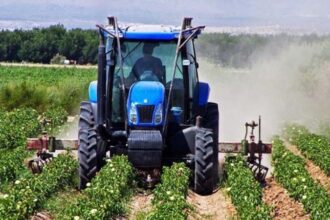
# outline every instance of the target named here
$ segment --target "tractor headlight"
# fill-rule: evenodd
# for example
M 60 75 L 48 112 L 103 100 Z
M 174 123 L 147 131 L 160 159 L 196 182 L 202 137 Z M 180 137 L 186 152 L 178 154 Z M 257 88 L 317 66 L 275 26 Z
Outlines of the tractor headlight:
M 131 103 L 129 115 L 129 121 L 134 124 L 138 123 L 137 122 L 137 109 L 135 104 L 133 103 Z
M 158 103 L 155 113 L 155 122 L 156 124 L 160 124 L 162 122 L 163 112 L 163 106 L 161 102 L 159 105 Z

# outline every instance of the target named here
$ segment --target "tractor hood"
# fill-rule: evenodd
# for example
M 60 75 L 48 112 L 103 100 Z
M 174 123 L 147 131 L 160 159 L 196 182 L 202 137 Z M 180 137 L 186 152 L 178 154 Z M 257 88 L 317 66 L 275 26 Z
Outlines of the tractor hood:
M 130 89 L 128 97 L 127 104 L 128 122 L 129 126 L 142 126 L 149 127 L 162 125 L 164 116 L 164 106 L 165 90 L 164 86 L 160 82 L 148 81 L 140 81 L 133 84 Z

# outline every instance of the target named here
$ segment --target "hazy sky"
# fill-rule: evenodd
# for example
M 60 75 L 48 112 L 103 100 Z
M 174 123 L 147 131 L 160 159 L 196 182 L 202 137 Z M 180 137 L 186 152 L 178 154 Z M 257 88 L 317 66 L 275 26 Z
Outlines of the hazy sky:
M 191 16 L 195 18 L 195 23 L 200 24 L 205 24 L 211 26 L 257 26 L 276 25 L 301 28 L 300 27 L 319 29 L 330 29 L 330 1 L 326 0 L 242 0 L 137 0 L 139 1 L 128 0 L 35 0 L 31 1 L 25 0 L 0 0 L 0 20 L 18 20 L 25 21 L 30 20 L 35 21 L 65 23 L 65 25 L 76 26 L 93 27 L 95 23 L 106 22 L 106 16 L 111 15 L 117 16 L 120 21 L 142 23 L 150 23 L 179 24 L 182 16 Z

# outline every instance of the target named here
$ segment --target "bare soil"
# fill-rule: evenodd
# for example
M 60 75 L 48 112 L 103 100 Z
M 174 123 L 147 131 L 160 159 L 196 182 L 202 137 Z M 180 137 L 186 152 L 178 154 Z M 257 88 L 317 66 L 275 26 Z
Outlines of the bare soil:
M 297 147 L 293 145 L 287 144 L 289 150 L 295 154 L 301 157 L 305 160 L 306 164 L 305 167 L 308 172 L 314 180 L 316 182 L 320 183 L 327 191 L 330 196 L 330 177 L 326 175 L 323 171 L 310 160 L 304 157 Z
M 134 195 L 131 201 L 130 207 L 130 213 L 128 217 L 129 220 L 136 220 L 139 215 L 143 213 L 145 213 L 151 210 L 152 206 L 151 201 L 153 197 L 154 196 L 150 193 L 146 191 L 146 192 L 141 191 Z
M 310 219 L 309 215 L 304 211 L 302 204 L 290 198 L 286 190 L 275 181 L 273 177 L 271 177 L 266 179 L 267 186 L 263 189 L 263 201 L 268 205 L 274 208 L 271 214 L 274 219 L 276 220 L 280 220 L 284 219 L 289 220 L 295 220 L 297 219 L 302 220 L 306 220 Z
M 211 195 L 205 196 L 201 196 L 197 194 L 190 190 L 189 190 L 187 199 L 190 205 L 192 205 L 194 209 L 188 216 L 188 220 L 199 220 L 201 219 L 216 220 L 235 219 L 236 213 L 235 207 L 232 204 L 228 196 L 227 197 L 221 189 Z

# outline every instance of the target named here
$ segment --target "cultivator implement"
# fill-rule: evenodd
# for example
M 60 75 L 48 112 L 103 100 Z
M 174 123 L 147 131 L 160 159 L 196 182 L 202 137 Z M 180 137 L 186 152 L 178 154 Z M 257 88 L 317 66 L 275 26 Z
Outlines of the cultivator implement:
M 257 180 L 262 183 L 264 182 L 268 172 L 269 168 L 263 165 L 262 164 L 262 154 L 272 154 L 272 144 L 268 143 L 263 143 L 261 140 L 261 120 L 259 116 L 259 120 L 258 124 L 253 121 L 245 124 L 246 131 L 245 132 L 245 136 L 242 142 L 219 142 L 218 147 L 219 153 L 243 153 L 245 156 L 247 165 L 249 166 Z M 37 156 L 33 159 L 28 162 L 28 166 L 33 173 L 40 173 L 44 165 L 50 162 L 54 156 L 52 152 L 68 149 L 73 150 L 78 150 L 78 140 L 74 139 L 57 139 L 54 137 L 50 136 L 46 133 L 42 133 L 44 134 L 38 138 L 27 138 L 27 150 L 37 150 Z M 143 176 L 145 180 L 145 184 L 149 189 L 156 181 L 157 183 L 156 179 L 159 179 L 160 173 L 152 171 L 152 175 L 144 172 L 139 172 L 139 176 Z M 255 141 L 254 129 L 257 127 L 259 128 L 259 139 L 257 143 Z M 249 137 L 249 142 L 247 139 L 249 128 L 251 129 Z
M 51 162 L 54 156 L 53 153 L 57 150 L 73 149 L 77 149 L 78 147 L 78 141 L 73 139 L 58 140 L 54 137 L 47 134 L 47 132 L 43 132 L 43 133 L 40 137 L 36 138 L 29 138 L 27 139 L 27 143 L 26 145 L 28 150 L 35 150 L 37 151 L 36 156 L 35 158 L 31 159 L 27 162 L 28 167 L 31 171 L 33 174 L 40 173 L 41 173 L 44 166 L 46 164 Z
M 242 153 L 245 157 L 247 165 L 252 171 L 256 180 L 263 184 L 267 175 L 269 168 L 262 164 L 263 154 L 272 154 L 272 144 L 268 143 L 263 143 L 261 139 L 261 118 L 259 115 L 259 120 L 258 124 L 253 121 L 250 123 L 245 123 L 245 135 L 243 140 L 239 143 L 219 143 L 219 153 Z M 259 139 L 257 144 L 255 140 L 254 130 L 258 126 L 258 133 Z M 250 128 L 251 130 L 249 137 L 249 141 L 247 138 L 249 130 Z

